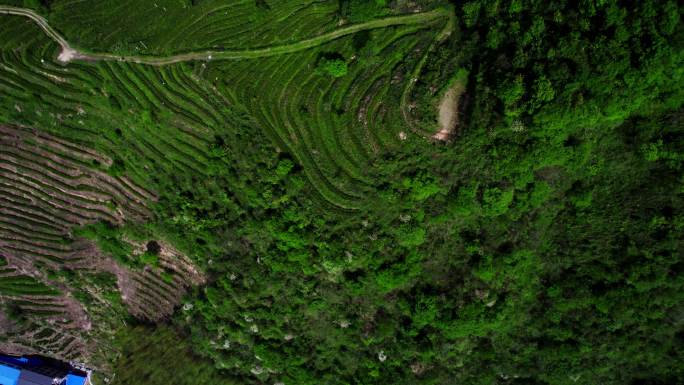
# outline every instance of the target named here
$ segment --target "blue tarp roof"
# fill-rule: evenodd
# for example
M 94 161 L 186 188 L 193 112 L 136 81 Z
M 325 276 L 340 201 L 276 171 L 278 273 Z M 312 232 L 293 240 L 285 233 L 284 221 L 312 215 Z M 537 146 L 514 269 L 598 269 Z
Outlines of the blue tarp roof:
M 79 375 L 72 374 L 68 374 L 66 378 L 66 385 L 83 385 L 85 382 L 86 378 Z
M 4 365 L 0 364 L 0 385 L 16 385 L 18 381 L 21 371 L 17 369 Z

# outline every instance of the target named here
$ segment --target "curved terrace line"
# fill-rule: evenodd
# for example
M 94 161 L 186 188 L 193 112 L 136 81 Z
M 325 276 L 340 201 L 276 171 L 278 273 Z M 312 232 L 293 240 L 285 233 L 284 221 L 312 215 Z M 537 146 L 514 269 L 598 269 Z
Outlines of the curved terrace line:
M 455 27 L 455 16 L 452 12 L 444 15 L 450 19 L 444 28 L 436 37 L 432 42 L 412 72 L 400 99 L 400 107 L 404 120 L 412 131 L 426 137 L 430 136 L 425 133 L 420 131 L 411 120 L 409 108 L 409 98 L 414 86 L 417 82 L 420 74 L 427 61 L 428 57 L 438 44 L 442 42 L 450 36 Z
M 439 9 L 428 12 L 418 13 L 408 15 L 392 16 L 352 25 L 321 35 L 294 43 L 270 47 L 235 51 L 215 50 L 197 51 L 165 56 L 141 55 L 119 55 L 111 53 L 98 53 L 79 50 L 71 46 L 65 38 L 52 28 L 44 17 L 29 9 L 9 6 L 0 6 L 0 14 L 22 16 L 27 17 L 34 21 L 47 35 L 61 46 L 62 50 L 58 57 L 59 62 L 67 63 L 73 60 L 110 61 L 120 61 L 159 66 L 188 61 L 199 60 L 222 60 L 258 58 L 286 54 L 296 52 L 317 46 L 344 36 L 365 30 L 375 29 L 398 25 L 420 24 L 440 18 L 450 17 L 450 13 L 445 9 Z

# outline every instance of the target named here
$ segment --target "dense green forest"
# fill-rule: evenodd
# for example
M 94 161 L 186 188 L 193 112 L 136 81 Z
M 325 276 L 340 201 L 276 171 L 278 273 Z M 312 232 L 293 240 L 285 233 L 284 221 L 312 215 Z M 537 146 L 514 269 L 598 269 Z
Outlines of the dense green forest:
M 271 140 L 260 134 L 275 115 L 258 120 L 245 107 L 230 111 L 231 129 L 213 132 L 201 173 L 180 172 L 162 161 L 136 166 L 124 148 L 109 174 L 145 173 L 158 196 L 149 223 L 97 224 L 81 227 L 76 234 L 96 240 L 100 248 L 130 267 L 158 264 L 154 250 L 133 261 L 124 239 L 156 236 L 186 253 L 207 272 L 208 284 L 193 287 L 173 316 L 159 324 L 130 323 L 116 333 L 112 384 L 280 384 L 295 385 L 450 384 L 647 385 L 684 383 L 684 29 L 681 21 L 684 8 L 675 1 L 561 0 L 478 0 L 470 1 L 416 1 L 421 11 L 440 9 L 455 13 L 454 31 L 444 40 L 435 40 L 424 66 L 407 65 L 414 46 L 395 55 L 397 69 L 420 68 L 408 97 L 415 102 L 414 123 L 420 130 L 433 123 L 436 96 L 457 73 L 466 85 L 459 102 L 457 129 L 447 142 L 417 135 L 378 150 L 363 169 L 362 184 L 353 208 L 339 208 L 317 187 L 297 141 Z M 372 79 L 358 67 L 382 68 L 382 32 L 361 31 L 311 56 L 308 70 L 319 86 L 353 84 L 352 76 Z M 329 11 L 352 24 L 385 17 L 407 2 L 394 0 L 339 0 Z M 207 68 L 217 90 L 228 89 L 230 67 Z M 299 104 L 286 107 L 308 125 L 309 105 L 284 92 Z M 153 126 L 167 118 L 163 113 L 142 114 L 136 124 Z M 129 50 L 132 41 L 102 41 L 96 48 Z M 348 106 L 332 103 L 325 111 L 340 120 Z M 83 47 L 96 40 L 97 30 L 77 36 Z M 387 100 L 403 101 L 402 90 L 387 89 Z M 382 122 L 400 131 L 401 118 L 391 116 Z M 270 12 L 274 1 L 255 1 L 260 12 Z M 49 12 L 50 2 L 28 6 Z M 198 0 L 185 5 L 202 7 Z
M 362 209 L 349 215 L 327 210 L 313 199 L 296 163 L 247 137 L 221 138 L 219 144 L 229 155 L 240 151 L 244 168 L 220 171 L 214 178 L 201 181 L 180 177 L 173 185 L 186 187 L 164 196 L 158 207 L 160 218 L 190 217 L 192 224 L 163 223 L 178 234 L 194 234 L 187 226 L 208 228 L 199 246 L 211 259 L 212 284 L 199 290 L 174 323 L 190 330 L 194 347 L 233 376 L 240 373 L 248 384 L 279 378 L 285 384 L 576 384 L 663 384 L 684 381 L 684 268 L 682 236 L 684 227 L 684 150 L 682 9 L 674 2 L 469 1 L 455 4 L 460 34 L 439 47 L 423 79 L 429 79 L 446 65 L 471 71 L 458 138 L 445 145 L 419 141 L 376 158 L 374 193 L 368 194 Z M 252 196 L 220 211 L 221 190 Z

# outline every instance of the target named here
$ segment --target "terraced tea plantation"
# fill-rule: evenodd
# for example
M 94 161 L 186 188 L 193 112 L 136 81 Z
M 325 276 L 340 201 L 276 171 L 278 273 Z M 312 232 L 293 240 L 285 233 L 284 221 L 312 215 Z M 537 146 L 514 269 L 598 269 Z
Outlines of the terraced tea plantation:
M 233 2 L 94 2 L 60 1 L 33 9 L 10 3 L 1 7 L 0 114 L 2 118 L 0 247 L 4 263 L 0 281 L 1 295 L 13 317 L 2 317 L 13 326 L 4 338 L 4 350 L 42 353 L 86 362 L 95 367 L 106 368 L 110 334 L 128 314 L 147 321 L 169 317 L 187 287 L 204 283 L 202 254 L 185 256 L 171 245 L 174 236 L 149 223 L 157 221 L 153 208 L 160 194 L 168 194 L 176 175 L 191 176 L 193 180 L 208 178 L 240 161 L 240 153 L 228 153 L 227 139 L 249 134 L 251 143 L 281 155 L 280 168 L 300 166 L 318 204 L 330 210 L 352 211 L 358 208 L 374 182 L 370 175 L 374 160 L 412 140 L 423 140 L 427 133 L 407 124 L 405 112 L 412 88 L 434 46 L 448 37 L 454 28 L 449 9 L 408 3 L 391 8 L 378 5 L 375 16 L 361 22 L 341 12 L 341 5 L 335 1 Z M 161 254 L 145 250 L 145 242 L 163 243 Z M 339 63 L 345 73 L 332 73 L 323 63 Z
M 244 113 L 277 149 L 291 153 L 306 171 L 309 181 L 330 204 L 343 209 L 354 209 L 368 182 L 366 169 L 375 155 L 400 145 L 408 133 L 423 135 L 428 132 L 410 131 L 403 114 L 411 88 L 435 43 L 447 37 L 453 27 L 448 10 L 440 9 L 406 15 L 390 16 L 348 26 L 344 18 L 337 21 L 339 29 L 328 31 L 321 20 L 332 22 L 337 8 L 314 3 L 286 2 L 264 13 L 277 22 L 262 21 L 269 29 L 232 34 L 245 21 L 240 12 L 254 12 L 254 5 L 209 7 L 204 5 L 191 10 L 198 13 L 190 26 L 177 28 L 182 36 L 200 39 L 209 50 L 194 51 L 198 44 L 172 38 L 163 45 L 154 45 L 155 50 L 134 49 L 117 53 L 100 53 L 89 47 L 65 64 L 60 62 L 60 49 L 32 18 L 41 16 L 5 17 L 4 42 L 5 77 L 6 109 L 19 121 L 29 119 L 30 126 L 44 125 L 63 137 L 95 148 L 103 153 L 115 154 L 134 167 L 136 182 L 149 183 L 143 164 L 153 161 L 167 167 L 200 174 L 212 139 L 236 125 L 231 116 Z M 332 57 L 344 63 L 347 74 L 339 79 L 317 68 L 318 64 Z M 97 22 L 99 14 L 85 14 L 74 5 L 66 4 L 54 9 L 57 26 L 63 16 L 74 13 Z M 271 40 L 269 47 L 247 37 L 255 46 L 249 50 L 232 37 L 245 35 Z M 271 28 L 293 30 L 293 35 L 273 40 Z M 296 24 L 297 17 L 305 17 L 307 32 L 289 26 L 285 22 Z M 119 150 L 123 141 L 133 143 L 126 155 Z M 220 36 L 231 36 L 230 45 L 216 44 Z M 190 32 L 195 30 L 216 35 L 214 39 Z M 45 91 L 38 101 L 31 90 Z M 58 37 L 56 42 L 64 45 L 64 38 Z M 88 6 L 89 12 L 96 12 L 97 8 Z M 153 33 L 170 36 L 162 30 Z M 304 32 L 309 38 L 298 40 Z M 162 51 L 165 55 L 146 55 Z M 161 21 L 159 28 L 169 28 Z M 73 26 L 66 18 L 62 23 Z
M 681 7 L 674 2 L 594 2 L 469 0 L 0 0 L 0 354 L 41 354 L 92 368 L 94 384 L 272 384 L 276 385 L 361 384 L 679 384 L 684 377 L 682 247 L 682 104 L 684 100 Z

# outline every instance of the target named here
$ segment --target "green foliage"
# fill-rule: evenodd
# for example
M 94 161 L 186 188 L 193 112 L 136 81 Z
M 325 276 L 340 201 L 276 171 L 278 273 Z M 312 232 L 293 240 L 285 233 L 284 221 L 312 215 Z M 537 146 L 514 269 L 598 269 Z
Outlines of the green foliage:
M 319 63 L 317 69 L 320 73 L 329 75 L 336 78 L 345 76 L 348 71 L 347 63 L 342 59 L 336 58 L 332 59 L 322 58 Z
M 465 50 L 464 61 L 477 66 L 477 72 L 473 72 L 474 90 L 478 95 L 473 106 L 470 124 L 474 127 L 491 127 L 508 128 L 519 118 L 539 136 L 556 137 L 567 135 L 582 127 L 607 128 L 617 126 L 632 114 L 676 108 L 683 95 L 682 79 L 684 64 L 684 52 L 676 41 L 681 41 L 681 9 L 672 1 L 642 1 L 633 6 L 616 0 L 596 2 L 573 2 L 524 0 L 512 1 L 508 6 L 492 0 L 476 0 L 458 4 L 457 11 L 464 33 Z
M 334 30 L 338 5 L 336 1 L 296 0 L 250 0 L 243 3 L 234 1 L 228 3 L 224 0 L 157 0 L 151 3 L 137 0 L 122 0 L 113 8 L 108 0 L 94 0 L 86 3 L 52 0 L 49 10 L 45 9 L 45 15 L 70 42 L 78 42 L 78 46 L 100 52 L 115 52 L 123 54 L 163 54 L 185 52 L 198 49 L 206 49 L 209 40 L 214 48 L 241 49 L 298 41 L 310 37 L 312 29 L 320 32 Z M 305 16 L 306 28 L 293 27 L 292 20 Z M 220 11 L 225 6 L 231 6 L 231 12 Z M 223 28 L 218 34 L 215 22 Z M 29 3 L 47 0 L 23 0 Z M 195 23 L 194 20 L 204 20 L 208 23 Z M 12 0 L 21 4 L 22 0 Z
M 486 214 L 492 216 L 496 216 L 501 215 L 507 212 L 509 206 L 513 200 L 514 191 L 512 190 L 502 191 L 501 189 L 494 187 L 496 188 L 489 188 L 484 191 L 483 199 L 484 203 L 483 208 Z
M 294 185 L 280 185 L 289 200 L 269 208 L 267 216 L 251 215 L 232 225 L 244 244 L 231 246 L 234 257 L 213 262 L 211 269 L 216 279 L 179 318 L 191 328 L 196 347 L 220 366 L 247 382 L 324 383 L 490 383 L 502 375 L 539 383 L 570 384 L 577 376 L 610 385 L 642 380 L 681 376 L 681 323 L 671 322 L 681 311 L 683 281 L 678 278 L 681 262 L 676 250 L 681 240 L 684 204 L 681 193 L 681 158 L 681 111 L 642 119 L 635 117 L 613 131 L 587 131 L 566 142 L 518 143 L 517 139 L 474 130 L 452 147 L 437 148 L 425 143 L 406 146 L 378 160 L 372 176 L 378 183 L 376 191 L 354 215 L 328 211 L 310 203 L 303 189 L 290 192 Z M 302 171 L 272 159 L 272 172 L 294 178 Z
M 123 226 L 116 226 L 109 222 L 99 222 L 79 227 L 73 230 L 73 237 L 81 237 L 95 241 L 99 249 L 108 255 L 113 257 L 119 262 L 127 266 L 134 268 L 139 268 L 145 265 L 158 266 L 159 254 L 158 244 L 156 242 L 148 242 L 147 249 L 143 252 L 134 253 L 133 242 L 141 242 L 149 239 L 156 229 L 152 226 L 146 227 L 134 224 L 127 224 Z
M 674 2 L 637 2 L 629 9 L 619 2 L 496 1 L 461 1 L 456 7 L 460 28 L 430 51 L 427 42 L 401 38 L 421 33 L 397 27 L 328 43 L 344 57 L 360 56 L 358 66 L 325 57 L 324 76 L 314 74 L 320 50 L 267 61 L 267 74 L 255 81 L 256 62 L 170 67 L 161 70 L 109 63 L 96 76 L 90 63 L 81 75 L 107 78 L 102 87 L 117 101 L 92 99 L 99 109 L 117 108 L 126 128 L 117 132 L 106 119 L 87 121 L 102 130 L 101 149 L 116 160 L 109 173 L 144 180 L 155 193 L 154 214 L 142 230 L 131 224 L 118 228 L 102 223 L 80 228 L 74 234 L 96 240 L 101 249 L 129 263 L 158 263 L 152 251 L 132 262 L 124 236 L 156 234 L 187 254 L 209 274 L 209 284 L 191 291 L 173 322 L 182 332 L 163 325 L 123 329 L 116 340 L 121 353 L 113 383 L 262 384 L 574 384 L 582 382 L 602 384 L 677 383 L 684 377 L 684 285 L 681 249 L 684 231 L 684 200 L 680 7 Z M 426 107 L 450 79 L 468 74 L 460 137 L 445 145 L 417 137 L 400 141 L 395 133 L 410 130 L 389 108 L 404 90 L 393 86 L 413 72 L 417 53 L 431 51 L 413 92 Z M 342 15 L 354 22 L 384 15 L 395 2 L 343 1 Z M 50 127 L 49 115 L 25 117 L 5 98 L 3 119 Z M 206 116 L 191 139 L 185 124 L 191 114 Z M 207 84 L 222 92 L 203 99 L 189 91 Z M 351 209 L 333 203 L 346 193 L 359 203 Z M 368 120 L 384 130 L 351 130 Z M 362 185 L 338 183 L 347 174 L 366 182 Z M 83 42 L 90 42 L 100 25 L 83 31 Z M 271 2 L 273 10 L 259 9 L 259 16 L 290 7 Z M 251 82 L 260 94 L 239 93 Z M 349 134 L 343 145 L 331 131 Z M 164 98 L 173 86 L 181 97 Z M 270 78 L 291 83 L 278 89 Z M 320 186 L 338 190 L 325 196 Z M 235 72 L 249 80 L 238 84 Z M 300 87 L 311 78 L 316 87 Z M 130 32 L 143 35 L 137 23 Z M 222 96 L 230 102 L 215 107 Z M 15 77 L 3 83 L 10 90 Z M 66 17 L 58 8 L 53 18 Z M 257 104 L 260 97 L 275 103 Z M 313 99 L 295 97 L 311 92 Z
M 420 178 L 410 179 L 408 178 L 403 181 L 403 186 L 407 188 L 410 192 L 410 199 L 417 201 L 422 201 L 436 194 L 444 192 L 442 187 L 438 184 L 436 180 L 427 176 L 423 176 Z
M 353 23 L 359 23 L 383 16 L 388 13 L 388 0 L 339 0 L 340 4 L 341 14 Z
M 115 226 L 108 222 L 100 222 L 85 226 L 75 229 L 73 232 L 74 237 L 81 237 L 93 240 L 97 243 L 99 249 L 115 258 L 119 261 L 124 263 L 128 263 L 132 255 L 132 246 L 123 240 L 123 232 L 121 228 Z
M 158 266 L 158 262 L 159 258 L 158 254 L 156 254 L 148 252 L 145 252 L 141 254 L 139 258 L 142 263 L 147 265 L 154 266 Z
M 109 383 L 113 385 L 141 383 L 148 385 L 187 384 L 207 384 L 226 385 L 238 383 L 217 369 L 208 362 L 194 355 L 188 342 L 187 336 L 180 334 L 174 327 L 167 325 L 158 325 L 154 327 L 137 325 L 126 329 L 117 334 L 115 342 L 121 353 L 114 366 L 115 375 Z
M 32 277 L 23 275 L 14 275 L 10 276 L 6 276 L 0 277 L 0 295 L 7 297 L 31 296 L 34 295 L 51 296 L 60 294 L 58 290 Z

